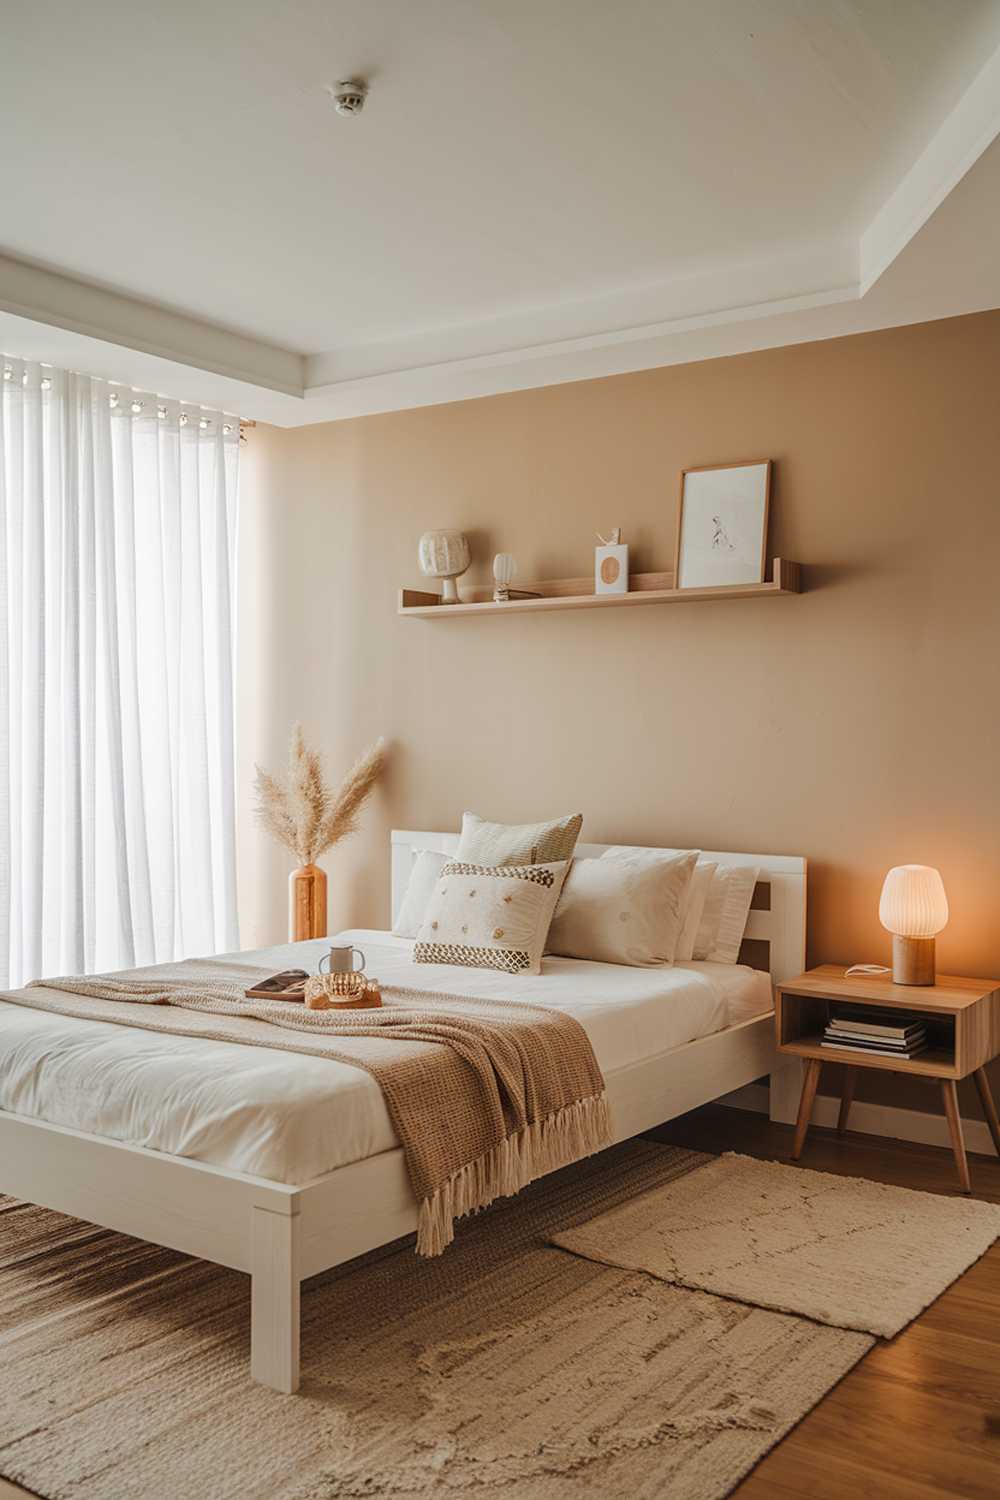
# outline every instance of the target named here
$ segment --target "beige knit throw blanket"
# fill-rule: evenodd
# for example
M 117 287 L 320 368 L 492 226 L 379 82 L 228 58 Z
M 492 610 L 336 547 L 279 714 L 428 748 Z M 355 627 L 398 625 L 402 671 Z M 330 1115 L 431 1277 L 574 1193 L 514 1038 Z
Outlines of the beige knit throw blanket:
M 610 1128 L 604 1081 L 587 1035 L 577 1021 L 561 1012 L 514 1002 L 455 996 L 383 985 L 383 1008 L 363 1011 L 312 1011 L 297 1003 L 245 999 L 244 990 L 271 971 L 252 966 L 203 959 L 103 975 L 45 979 L 3 998 L 40 1009 L 156 1030 L 329 1057 L 368 1071 L 382 1090 L 419 1205 L 417 1253 L 439 1255 L 454 1237 L 453 1220 L 609 1144 Z M 210 1016 L 240 1017 L 248 1024 L 239 1028 L 212 1026 Z M 181 1018 L 178 1009 L 207 1019 Z

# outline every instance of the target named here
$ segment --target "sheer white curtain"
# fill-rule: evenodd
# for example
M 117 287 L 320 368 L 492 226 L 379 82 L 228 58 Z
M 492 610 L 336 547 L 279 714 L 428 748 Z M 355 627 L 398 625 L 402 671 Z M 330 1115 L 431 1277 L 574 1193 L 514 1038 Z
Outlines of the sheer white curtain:
M 44 974 L 90 972 L 236 948 L 233 713 L 234 579 L 239 432 L 236 420 L 66 372 L 7 358 L 0 388 L 0 986 L 12 987 Z

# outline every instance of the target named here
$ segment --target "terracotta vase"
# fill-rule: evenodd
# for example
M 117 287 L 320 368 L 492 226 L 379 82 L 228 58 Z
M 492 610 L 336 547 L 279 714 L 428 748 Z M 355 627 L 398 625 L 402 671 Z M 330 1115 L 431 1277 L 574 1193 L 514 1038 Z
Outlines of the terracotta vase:
M 327 877 L 325 871 L 315 864 L 310 863 L 292 871 L 289 877 L 289 941 L 301 941 L 327 936 Z

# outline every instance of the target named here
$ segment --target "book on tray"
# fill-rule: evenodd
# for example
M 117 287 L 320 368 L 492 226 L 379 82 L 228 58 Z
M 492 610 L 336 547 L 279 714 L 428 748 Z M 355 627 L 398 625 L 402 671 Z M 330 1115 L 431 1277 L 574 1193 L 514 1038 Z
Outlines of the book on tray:
M 297 1002 L 305 1002 L 305 985 L 309 976 L 305 970 L 297 969 L 290 969 L 263 979 L 245 990 L 246 999 L 276 999 Z
M 925 1024 L 921 1019 L 892 1012 L 878 1012 L 867 1008 L 860 1013 L 845 1011 L 831 1017 L 824 1031 L 821 1046 L 863 1052 L 886 1057 L 912 1058 L 926 1049 L 928 1044 Z

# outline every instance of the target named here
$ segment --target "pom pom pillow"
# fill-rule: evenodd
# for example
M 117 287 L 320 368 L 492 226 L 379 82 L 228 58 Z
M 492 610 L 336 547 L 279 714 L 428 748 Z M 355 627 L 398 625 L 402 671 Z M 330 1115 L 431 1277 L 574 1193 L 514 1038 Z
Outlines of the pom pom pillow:
M 515 974 L 538 974 L 552 917 L 561 892 L 568 862 L 562 861 L 522 865 L 485 865 L 456 860 L 446 863 L 432 894 L 414 946 L 413 956 L 416 963 L 441 963 L 501 970 Z

